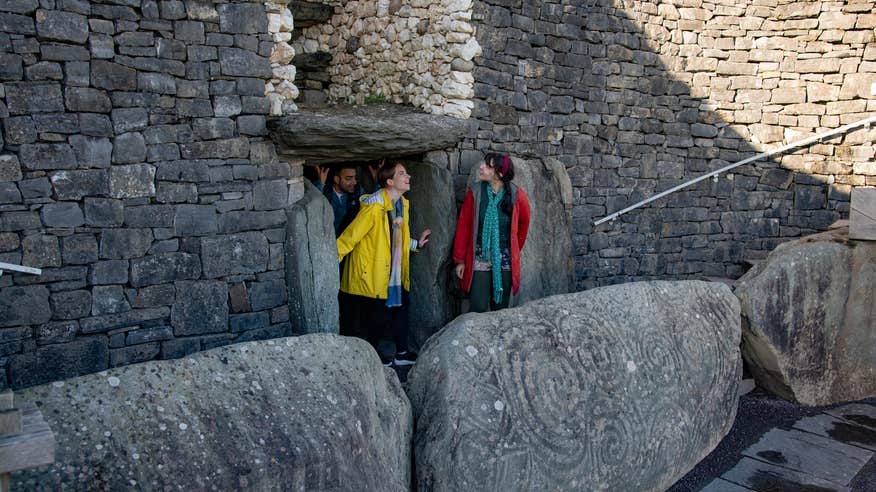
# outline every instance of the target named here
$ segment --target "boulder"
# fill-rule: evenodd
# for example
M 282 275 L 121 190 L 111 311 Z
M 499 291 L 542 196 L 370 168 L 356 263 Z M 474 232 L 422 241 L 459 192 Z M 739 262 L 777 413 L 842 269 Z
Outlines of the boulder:
M 54 432 L 57 441 L 56 460 L 52 466 L 13 474 L 12 483 L 16 490 L 39 490 L 69 488 L 88 490 L 166 489 L 201 490 L 345 490 L 355 483 L 358 490 L 407 490 L 410 480 L 411 410 L 394 373 L 382 367 L 373 349 L 364 341 L 327 334 L 322 334 L 233 345 L 195 354 L 183 359 L 142 363 L 23 390 L 16 398 L 36 403 Z
M 408 392 L 415 414 L 414 448 L 418 490 L 608 490 L 663 491 L 689 470 L 717 445 L 732 426 L 737 406 L 737 389 L 741 373 L 739 304 L 726 285 L 716 283 L 655 281 L 623 284 L 533 301 L 519 307 L 486 314 L 469 313 L 456 319 L 429 340 L 409 375 Z
M 268 120 L 267 126 L 281 153 L 293 155 L 297 159 L 302 159 L 310 163 L 372 160 L 376 156 L 405 156 L 454 146 L 463 138 L 467 125 L 465 121 L 445 116 L 428 114 L 407 106 L 388 104 L 370 104 L 361 106 L 350 106 L 340 105 L 317 109 L 308 109 Z
M 570 180 L 565 168 L 559 161 L 548 159 L 523 160 L 512 157 L 515 165 L 514 182 L 525 190 L 530 201 L 531 213 L 530 227 L 524 247 L 521 253 L 521 272 L 520 289 L 517 296 L 513 298 L 512 305 L 519 305 L 526 301 L 569 292 L 574 282 L 573 249 L 571 235 L 571 216 L 572 196 Z M 479 163 L 473 163 L 470 172 L 469 183 L 476 183 L 478 176 Z
M 753 268 L 737 281 L 735 291 L 741 302 L 743 318 L 743 355 L 758 385 L 786 399 L 808 405 L 826 405 L 876 396 L 876 304 L 876 242 L 849 240 L 847 228 L 841 228 L 779 245 L 764 261 Z
M 289 299 L 290 317 L 293 333 L 298 334 L 321 332 L 339 333 L 339 311 L 337 298 L 340 282 L 332 209 L 328 201 L 315 187 L 305 180 L 305 195 L 296 203 L 287 209 L 286 266 L 286 285 Z
M 410 324 L 411 337 L 417 347 L 422 346 L 428 338 L 452 319 L 458 310 L 452 293 L 451 266 L 451 252 L 457 214 L 451 175 L 446 169 L 427 163 L 405 163 L 408 172 L 412 175 L 410 191 L 406 195 L 410 201 L 411 211 L 411 232 L 416 240 L 425 228 L 429 228 L 432 232 L 427 245 L 419 252 L 411 255 L 410 266 L 411 287 Z

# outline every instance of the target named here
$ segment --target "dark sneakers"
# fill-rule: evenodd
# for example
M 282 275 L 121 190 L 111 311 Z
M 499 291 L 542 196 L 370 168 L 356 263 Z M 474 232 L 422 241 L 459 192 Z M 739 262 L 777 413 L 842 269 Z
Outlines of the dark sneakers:
M 380 360 L 381 358 L 381 363 L 386 367 L 390 367 L 393 363 L 393 358 L 391 355 L 379 354 Z
M 397 366 L 404 366 L 413 365 L 417 358 L 417 354 L 411 351 L 405 351 L 403 352 L 396 353 L 393 364 Z

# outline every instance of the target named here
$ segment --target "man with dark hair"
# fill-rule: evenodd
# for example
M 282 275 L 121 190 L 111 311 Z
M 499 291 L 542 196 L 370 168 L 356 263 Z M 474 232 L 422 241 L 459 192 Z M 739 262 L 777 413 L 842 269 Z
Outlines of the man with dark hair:
M 363 193 L 357 182 L 357 165 L 345 163 L 338 166 L 331 172 L 329 166 L 322 166 L 318 169 L 319 179 L 315 184 L 330 202 L 334 213 L 334 227 L 337 238 L 355 217 L 359 208 L 359 198 Z M 326 182 L 331 176 L 331 186 L 326 186 Z
M 429 241 L 430 229 L 423 231 L 418 240 L 412 239 L 409 226 L 409 202 L 403 195 L 410 189 L 410 177 L 402 163 L 394 162 L 380 168 L 377 174 L 380 190 L 362 198 L 360 212 L 337 240 L 339 262 L 348 257 L 341 280 L 341 292 L 347 294 L 359 304 L 361 315 L 360 332 L 351 334 L 365 339 L 377 349 L 379 340 L 386 328 L 390 328 L 396 345 L 395 357 L 378 353 L 385 365 L 409 365 L 414 363 L 417 354 L 408 351 L 409 307 L 409 293 L 410 288 L 409 265 L 410 251 L 417 251 Z

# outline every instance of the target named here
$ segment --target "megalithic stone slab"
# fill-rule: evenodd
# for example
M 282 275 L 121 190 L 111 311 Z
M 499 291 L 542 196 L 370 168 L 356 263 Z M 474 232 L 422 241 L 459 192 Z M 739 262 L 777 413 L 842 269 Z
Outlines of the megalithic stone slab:
M 723 474 L 722 478 L 731 483 L 737 483 L 745 486 L 739 490 L 771 491 L 797 491 L 848 492 L 850 488 L 812 475 L 806 472 L 770 464 L 759 460 L 744 457 L 732 469 Z M 707 487 L 703 492 L 717 492 L 724 489 L 711 489 Z M 726 489 L 729 492 L 735 489 Z
M 412 417 L 409 404 L 394 373 L 383 367 L 374 351 L 364 340 L 327 334 L 313 335 L 232 345 L 191 355 L 184 359 L 146 362 L 28 389 L 15 396 L 38 403 L 57 440 L 55 464 L 14 474 L 11 490 L 93 489 L 127 490 L 132 488 L 202 490 L 206 484 L 219 490 L 382 490 L 394 492 L 409 491 Z
M 851 206 L 849 216 L 849 237 L 853 239 L 866 240 L 876 240 L 876 188 L 854 188 L 851 193 Z
M 664 491 L 710 452 L 728 432 L 736 415 L 738 382 L 741 375 L 739 303 L 726 285 L 696 281 L 631 283 L 546 298 L 494 313 L 462 315 L 428 340 L 409 375 L 409 397 L 414 408 L 416 424 L 414 441 L 418 490 L 435 491 L 464 490 L 607 490 Z

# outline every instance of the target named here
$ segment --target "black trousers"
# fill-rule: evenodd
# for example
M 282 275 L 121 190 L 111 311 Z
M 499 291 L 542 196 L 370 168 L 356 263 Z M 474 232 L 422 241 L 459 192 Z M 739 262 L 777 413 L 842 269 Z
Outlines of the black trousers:
M 381 339 L 389 339 L 394 341 L 397 353 L 408 351 L 409 322 L 409 311 L 410 299 L 408 291 L 402 290 L 402 306 L 387 308 L 385 299 L 378 299 L 339 292 L 338 297 L 340 312 L 340 334 L 346 336 L 353 336 L 367 340 L 376 350 Z

